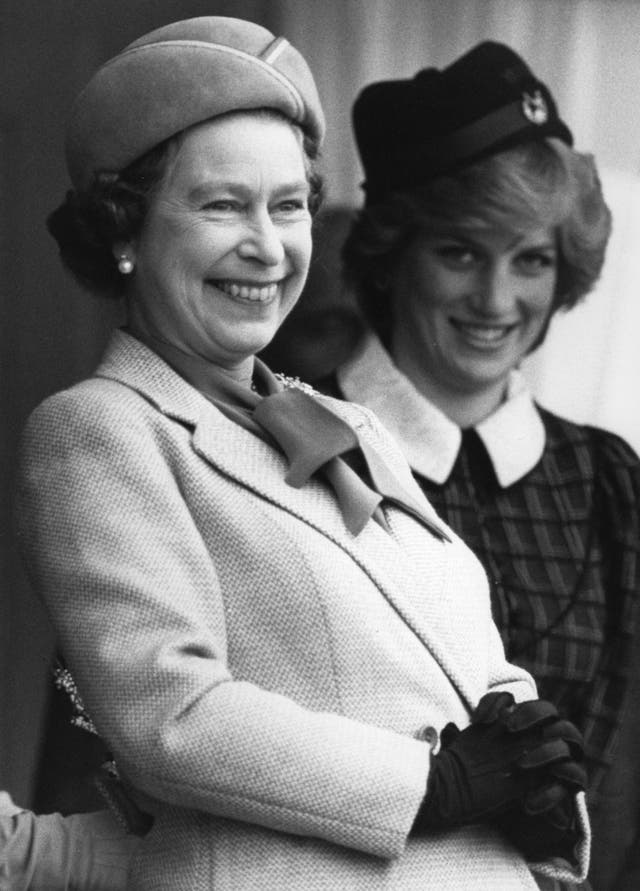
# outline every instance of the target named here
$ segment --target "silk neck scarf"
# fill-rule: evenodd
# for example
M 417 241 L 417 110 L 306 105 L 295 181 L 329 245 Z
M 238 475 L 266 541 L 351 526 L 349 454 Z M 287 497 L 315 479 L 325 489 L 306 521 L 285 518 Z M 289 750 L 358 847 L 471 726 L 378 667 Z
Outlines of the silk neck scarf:
M 290 463 L 284 482 L 295 488 L 301 488 L 314 476 L 324 477 L 335 494 L 347 529 L 357 537 L 371 517 L 388 531 L 388 525 L 380 506 L 384 500 L 394 504 L 413 516 L 440 540 L 450 540 L 444 530 L 426 514 L 418 501 L 406 491 L 381 457 L 351 426 L 300 385 L 285 387 L 260 359 L 254 358 L 252 386 L 236 381 L 224 370 L 203 359 L 186 354 L 166 342 L 145 338 L 144 342 L 229 418 L 282 452 Z M 363 468 L 360 474 L 353 467 L 359 465 Z

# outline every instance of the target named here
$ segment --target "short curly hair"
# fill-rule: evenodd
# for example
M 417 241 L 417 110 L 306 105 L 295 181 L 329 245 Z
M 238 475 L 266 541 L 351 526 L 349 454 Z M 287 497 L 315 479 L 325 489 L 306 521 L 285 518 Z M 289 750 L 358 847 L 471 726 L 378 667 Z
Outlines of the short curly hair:
M 364 207 L 355 220 L 344 244 L 342 256 L 346 282 L 355 292 L 365 318 L 384 342 L 388 343 L 393 321 L 390 284 L 398 261 L 406 247 L 420 231 L 429 232 L 451 223 L 493 225 L 516 233 L 533 225 L 553 226 L 558 232 L 558 277 L 552 311 L 571 308 L 591 290 L 600 275 L 611 230 L 611 215 L 604 199 L 594 159 L 591 155 L 577 152 L 556 138 L 532 142 L 495 154 L 451 175 L 441 176 L 415 189 L 393 191 L 380 201 Z
M 63 203 L 47 217 L 47 228 L 58 244 L 61 260 L 82 287 L 107 298 L 118 299 L 123 295 L 123 278 L 113 254 L 113 246 L 119 242 L 129 242 L 140 234 L 151 199 L 162 180 L 168 164 L 180 143 L 183 134 L 177 134 L 154 148 L 120 172 L 103 171 L 96 175 L 90 189 L 83 191 L 68 190 Z M 270 109 L 259 109 L 250 113 L 283 120 L 289 124 L 300 137 L 310 189 L 309 207 L 313 215 L 319 208 L 322 200 L 323 182 L 317 167 L 319 151 L 317 143 L 304 133 L 300 127 L 279 111 Z M 230 112 L 231 115 L 245 112 Z

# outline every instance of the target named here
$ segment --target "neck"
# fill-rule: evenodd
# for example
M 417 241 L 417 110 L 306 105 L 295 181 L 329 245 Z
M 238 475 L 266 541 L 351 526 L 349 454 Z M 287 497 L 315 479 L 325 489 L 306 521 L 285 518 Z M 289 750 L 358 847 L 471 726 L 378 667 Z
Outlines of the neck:
M 236 364 L 227 366 L 215 363 L 203 356 L 186 351 L 179 346 L 152 332 L 130 320 L 129 331 L 142 342 L 159 355 L 180 374 L 199 390 L 205 387 L 209 369 L 250 390 L 251 388 L 254 365 L 254 356 L 249 356 Z
M 457 387 L 448 381 L 443 382 L 431 376 L 420 361 L 415 359 L 412 351 L 400 347 L 392 341 L 390 352 L 395 365 L 410 381 L 421 394 L 438 408 L 452 421 L 462 429 L 473 427 L 491 415 L 504 400 L 506 386 L 503 380 L 483 386 L 479 386 L 471 390 Z

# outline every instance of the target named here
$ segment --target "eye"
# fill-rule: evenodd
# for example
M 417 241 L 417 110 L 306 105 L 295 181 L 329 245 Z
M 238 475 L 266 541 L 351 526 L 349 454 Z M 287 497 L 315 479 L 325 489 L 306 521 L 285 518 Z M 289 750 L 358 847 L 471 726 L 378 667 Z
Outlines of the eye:
M 277 214 L 289 216 L 290 215 L 295 215 L 307 211 L 308 207 L 308 202 L 306 196 L 287 198 L 280 201 L 274 207 L 273 211 Z
M 203 210 L 221 214 L 234 212 L 240 209 L 241 205 L 237 200 L 231 199 L 216 199 L 207 202 L 202 207 Z
M 536 275 L 555 269 L 557 261 L 555 251 L 549 250 L 540 250 L 536 249 L 522 252 L 516 259 L 517 264 L 523 273 L 529 275 Z
M 453 269 L 468 269 L 481 260 L 477 251 L 473 248 L 466 244 L 458 242 L 445 242 L 436 245 L 435 250 L 436 255 L 448 266 Z

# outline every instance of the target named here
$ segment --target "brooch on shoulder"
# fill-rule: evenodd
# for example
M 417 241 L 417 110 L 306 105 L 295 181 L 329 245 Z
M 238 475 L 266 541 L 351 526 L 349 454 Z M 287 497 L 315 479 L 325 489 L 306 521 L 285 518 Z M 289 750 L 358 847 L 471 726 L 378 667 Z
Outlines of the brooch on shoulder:
M 308 395 L 318 395 L 318 391 L 316 390 L 310 385 L 300 380 L 300 378 L 287 375 L 280 373 L 276 373 L 274 376 L 282 385 L 286 389 L 298 389 Z

